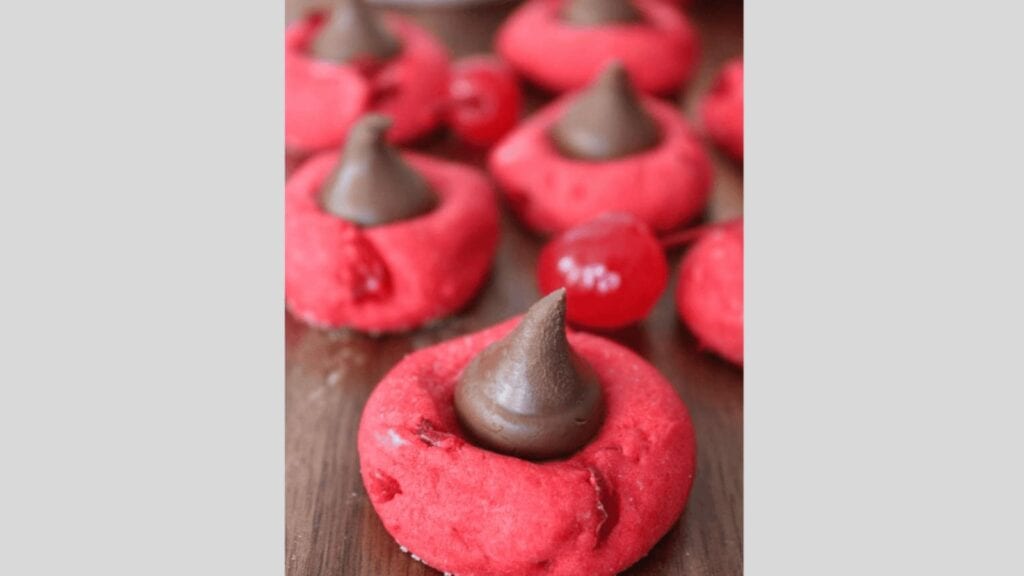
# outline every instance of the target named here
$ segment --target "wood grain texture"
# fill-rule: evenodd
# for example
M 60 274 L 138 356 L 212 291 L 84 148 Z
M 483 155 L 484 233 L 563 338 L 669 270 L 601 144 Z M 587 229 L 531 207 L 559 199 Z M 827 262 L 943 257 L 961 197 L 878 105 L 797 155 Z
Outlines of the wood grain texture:
M 423 576 L 439 574 L 402 553 L 380 524 L 360 480 L 355 440 L 361 411 L 375 384 L 406 354 L 456 336 L 481 329 L 525 310 L 537 297 L 533 269 L 542 240 L 530 234 L 505 212 L 502 218 L 502 238 L 491 278 L 482 292 L 461 314 L 410 334 L 377 338 L 346 331 L 325 332 L 308 328 L 286 314 L 286 567 L 288 576 Z M 623 574 L 631 576 L 676 575 L 732 576 L 742 574 L 743 474 L 743 371 L 699 350 L 693 336 L 678 322 L 672 297 L 680 251 L 669 254 L 673 273 L 671 284 L 648 319 L 640 325 L 604 335 L 633 349 L 653 364 L 672 382 L 689 408 L 697 432 L 698 466 L 692 494 L 682 519 L 645 558 Z M 742 4 L 731 2 L 699 2 L 690 11 L 701 36 L 702 58 L 698 76 L 680 100 L 681 107 L 692 119 L 697 99 L 708 90 L 714 73 L 726 59 L 742 54 Z M 513 5 L 499 3 L 474 9 L 414 10 L 411 16 L 438 33 L 458 55 L 486 51 L 494 28 Z M 707 211 L 707 220 L 724 220 L 742 213 L 742 168 L 712 151 L 716 175 L 713 197 Z M 466 148 L 443 134 L 417 147 L 430 153 L 482 166 L 484 153 Z M 288 0 L 286 13 L 289 21 L 321 1 Z M 531 105 L 541 104 L 545 96 L 531 92 Z

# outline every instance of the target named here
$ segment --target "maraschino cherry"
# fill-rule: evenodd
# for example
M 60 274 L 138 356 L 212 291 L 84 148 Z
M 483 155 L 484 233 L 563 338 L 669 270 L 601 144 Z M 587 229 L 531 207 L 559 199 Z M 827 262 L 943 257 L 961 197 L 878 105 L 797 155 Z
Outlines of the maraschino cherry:
M 449 104 L 448 123 L 452 131 L 465 142 L 477 146 L 490 146 L 513 128 L 518 122 L 522 106 L 522 98 L 517 80 L 510 66 L 496 57 L 479 55 L 462 59 L 453 64 L 449 92 Z
M 676 296 L 680 314 L 704 344 L 732 361 L 742 364 L 742 219 L 691 227 L 657 238 L 642 220 L 628 213 L 606 213 L 557 236 L 542 249 L 537 264 L 537 279 L 540 292 L 547 293 L 564 286 L 567 291 L 567 317 L 572 323 L 592 328 L 611 329 L 623 327 L 645 318 L 668 285 L 668 265 L 664 250 L 693 243 L 694 247 L 684 259 Z M 740 313 L 734 313 L 738 297 Z
M 537 275 L 540 292 L 547 293 L 564 286 L 568 295 L 567 317 L 572 323 L 597 328 L 618 328 L 645 318 L 667 285 L 668 267 L 661 245 L 646 224 L 630 214 L 613 213 L 602 215 L 582 225 L 572 228 L 553 239 L 542 251 L 539 258 Z

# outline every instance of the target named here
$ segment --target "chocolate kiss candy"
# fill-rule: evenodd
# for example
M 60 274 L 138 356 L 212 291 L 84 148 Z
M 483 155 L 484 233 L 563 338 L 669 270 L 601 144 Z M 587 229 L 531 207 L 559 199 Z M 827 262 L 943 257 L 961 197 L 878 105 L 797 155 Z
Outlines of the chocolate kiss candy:
M 660 139 L 660 130 L 656 121 L 647 113 L 631 84 L 625 69 L 620 62 L 615 61 L 608 65 L 591 85 L 570 104 L 561 117 L 551 128 L 549 135 L 560 153 L 571 158 L 598 161 L 611 160 L 648 149 L 657 145 Z
M 350 130 L 339 164 L 320 191 L 320 203 L 327 212 L 363 226 L 374 226 L 411 218 L 429 212 L 437 205 L 437 198 L 421 175 L 409 166 L 385 139 L 385 134 L 391 123 L 389 118 L 374 113 L 362 117 Z
M 592 370 L 570 347 L 565 332 L 565 288 L 552 293 L 535 303 L 513 331 L 478 354 L 463 372 L 457 385 L 454 400 L 456 412 L 462 424 L 479 445 L 501 453 L 537 460 L 568 456 L 586 444 L 600 428 L 604 414 L 601 388 Z
M 579 26 L 597 26 L 606 24 L 627 23 L 638 22 L 642 20 L 641 14 L 632 4 L 631 0 L 570 0 L 564 4 L 560 14 L 562 21 Z
M 342 0 L 332 11 L 311 44 L 311 54 L 319 59 L 340 63 L 346 63 L 366 59 L 386 61 L 401 51 L 401 44 L 386 28 L 373 13 L 363 0 Z

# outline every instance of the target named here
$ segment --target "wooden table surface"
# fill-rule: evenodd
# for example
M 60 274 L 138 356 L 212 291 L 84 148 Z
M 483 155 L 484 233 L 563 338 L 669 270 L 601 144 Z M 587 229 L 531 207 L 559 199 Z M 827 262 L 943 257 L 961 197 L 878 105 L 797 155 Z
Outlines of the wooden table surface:
M 524 311 L 537 297 L 534 263 L 543 241 L 523 229 L 503 208 L 502 237 L 491 278 L 477 298 L 463 312 L 436 325 L 402 336 L 372 337 L 346 331 L 326 332 L 308 328 L 286 314 L 286 563 L 288 576 L 422 576 L 439 574 L 401 552 L 378 520 L 361 482 L 355 441 L 361 411 L 375 384 L 407 353 L 482 328 Z M 699 350 L 693 336 L 677 321 L 672 296 L 680 251 L 669 253 L 673 279 L 648 319 L 635 327 L 604 334 L 647 358 L 674 385 L 689 408 L 696 431 L 699 461 L 694 486 L 682 520 L 654 547 L 650 554 L 623 574 L 632 575 L 737 575 L 742 573 L 743 478 L 743 371 Z M 697 78 L 678 101 L 691 119 L 697 98 L 708 90 L 714 73 L 725 60 L 742 54 L 742 3 L 730 1 L 697 2 L 689 11 L 700 35 L 702 55 Z M 472 9 L 414 10 L 412 16 L 443 38 L 457 55 L 486 51 L 494 28 L 514 5 L 498 4 Z M 742 168 L 711 150 L 717 176 L 706 217 L 713 222 L 742 214 Z M 464 148 L 443 134 L 417 147 L 435 154 L 482 166 L 484 152 Z M 287 0 L 286 16 L 290 20 L 326 0 Z M 531 102 L 544 99 L 531 93 Z

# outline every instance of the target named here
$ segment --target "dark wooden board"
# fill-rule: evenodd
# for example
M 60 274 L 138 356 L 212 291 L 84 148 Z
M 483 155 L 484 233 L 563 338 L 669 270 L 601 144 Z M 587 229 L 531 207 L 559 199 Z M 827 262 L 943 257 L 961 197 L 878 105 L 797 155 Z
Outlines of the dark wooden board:
M 286 314 L 286 564 L 288 576 L 423 576 L 439 574 L 403 554 L 384 529 L 369 502 L 359 476 L 355 440 L 361 411 L 373 387 L 406 353 L 476 330 L 522 312 L 538 297 L 534 279 L 534 265 L 542 240 L 533 236 L 504 211 L 501 243 L 491 278 L 481 294 L 460 314 L 427 328 L 402 336 L 373 337 L 345 331 L 325 332 L 306 327 Z M 634 327 L 604 335 L 642 354 L 672 382 L 689 408 L 697 433 L 698 465 L 693 491 L 682 519 L 627 575 L 737 575 L 742 573 L 743 475 L 743 371 L 699 350 L 693 336 L 677 321 L 672 296 L 680 251 L 670 252 L 673 280 L 647 321 Z M 689 10 L 701 36 L 702 58 L 697 78 L 680 99 L 681 107 L 691 119 L 697 98 L 708 90 L 714 73 L 726 59 L 742 54 L 742 4 L 730 2 L 698 2 Z M 457 54 L 486 51 L 494 28 L 512 6 L 500 4 L 438 10 L 411 10 L 413 17 L 439 34 Z M 709 221 L 726 220 L 742 213 L 742 168 L 712 150 L 716 173 L 713 197 L 706 214 Z M 485 154 L 463 147 L 444 134 L 418 146 L 428 152 L 481 166 Z M 286 13 L 289 20 L 322 1 L 287 0 Z

